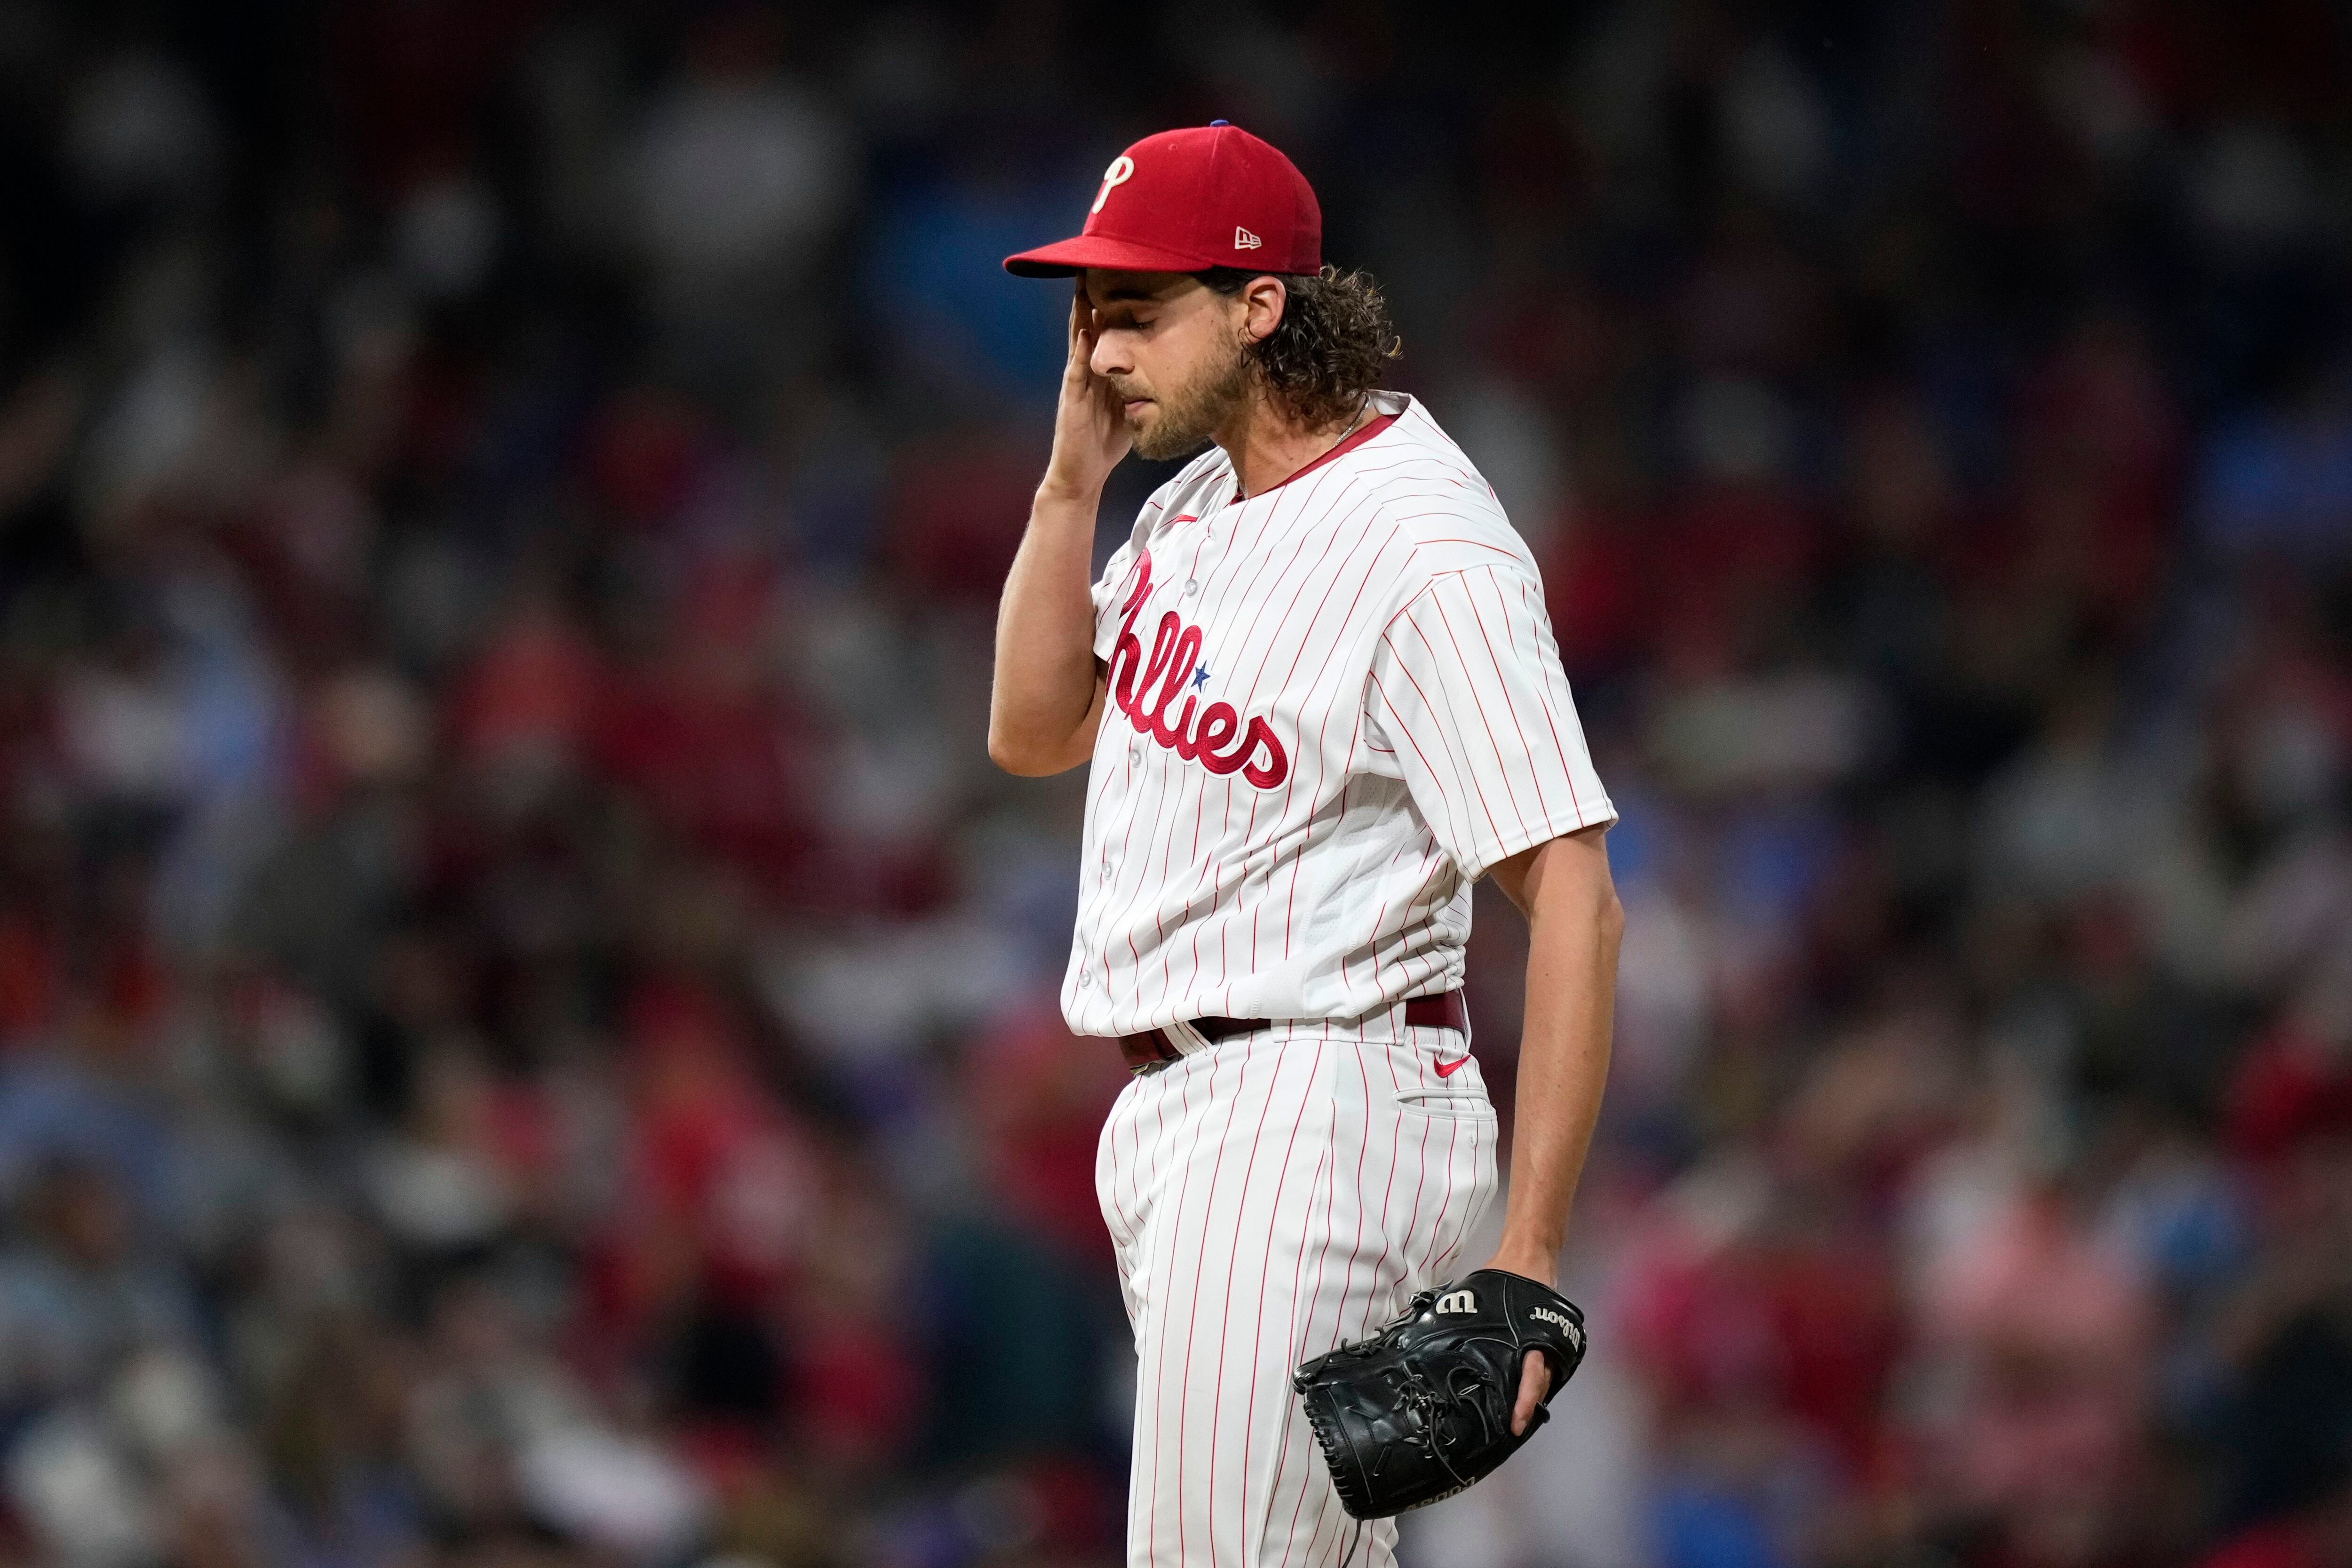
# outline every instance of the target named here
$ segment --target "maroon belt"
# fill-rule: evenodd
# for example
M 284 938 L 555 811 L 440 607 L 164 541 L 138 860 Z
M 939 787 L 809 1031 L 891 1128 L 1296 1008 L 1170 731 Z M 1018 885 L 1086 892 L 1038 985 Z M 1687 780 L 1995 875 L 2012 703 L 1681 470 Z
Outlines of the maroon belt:
M 1467 1035 L 1469 1024 L 1465 993 L 1459 988 L 1441 994 L 1410 998 L 1404 1003 L 1404 1022 L 1407 1026 L 1447 1028 Z M 1166 1029 L 1153 1029 L 1119 1037 L 1118 1043 L 1123 1058 L 1132 1070 L 1139 1072 L 1179 1059 L 1183 1053 Z M 1272 1020 L 1203 1016 L 1191 1021 L 1191 1027 L 1209 1043 L 1272 1026 Z

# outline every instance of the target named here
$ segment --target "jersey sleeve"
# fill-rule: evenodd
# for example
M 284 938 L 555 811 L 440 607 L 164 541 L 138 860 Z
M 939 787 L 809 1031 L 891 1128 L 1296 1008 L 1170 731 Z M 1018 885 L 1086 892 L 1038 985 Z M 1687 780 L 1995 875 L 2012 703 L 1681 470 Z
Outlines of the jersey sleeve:
M 1132 538 L 1112 553 L 1100 576 L 1090 588 L 1094 615 L 1093 651 L 1097 659 L 1108 663 L 1122 620 L 1120 606 L 1132 585 L 1132 577 L 1142 554 Z
M 1400 773 L 1443 848 L 1473 879 L 1502 859 L 1556 837 L 1613 821 L 1617 815 L 1592 765 L 1537 582 L 1529 570 L 1496 565 L 1443 574 L 1392 616 L 1377 643 L 1364 698 L 1367 739 L 1389 753 L 1384 770 Z

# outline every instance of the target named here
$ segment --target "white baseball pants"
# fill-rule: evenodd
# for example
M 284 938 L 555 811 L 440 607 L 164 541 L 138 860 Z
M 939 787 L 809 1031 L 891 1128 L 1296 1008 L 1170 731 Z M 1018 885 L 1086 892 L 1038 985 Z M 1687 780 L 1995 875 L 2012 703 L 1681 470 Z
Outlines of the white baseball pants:
M 1128 1084 L 1114 1106 L 1097 1149 L 1097 1193 L 1112 1236 L 1139 1358 L 1128 1532 L 1129 1568 L 1391 1568 L 1396 1536 L 1391 1521 L 1360 1524 L 1345 1514 L 1289 1380 L 1298 1363 L 1386 1322 L 1414 1292 L 1481 1262 L 1456 1255 L 1496 1188 L 1496 1118 L 1463 1035 L 1450 1029 L 1402 1026 L 1401 1006 L 1358 1024 L 1287 1023 L 1219 1042 Z

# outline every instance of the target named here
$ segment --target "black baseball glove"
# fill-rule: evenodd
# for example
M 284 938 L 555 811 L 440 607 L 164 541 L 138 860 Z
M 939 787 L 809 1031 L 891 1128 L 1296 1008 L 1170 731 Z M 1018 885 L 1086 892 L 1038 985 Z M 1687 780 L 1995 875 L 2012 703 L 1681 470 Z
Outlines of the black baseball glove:
M 1537 1281 L 1500 1269 L 1479 1269 L 1453 1284 L 1416 1294 L 1407 1310 L 1373 1337 L 1335 1349 L 1299 1366 L 1294 1380 L 1347 1512 L 1361 1521 L 1388 1517 L 1450 1497 L 1485 1478 L 1518 1449 L 1549 1417 L 1545 1406 L 1574 1373 L 1587 1350 L 1582 1313 L 1561 1295 Z M 1520 1436 L 1509 1430 L 1526 1352 L 1541 1350 L 1551 1364 L 1551 1385 Z

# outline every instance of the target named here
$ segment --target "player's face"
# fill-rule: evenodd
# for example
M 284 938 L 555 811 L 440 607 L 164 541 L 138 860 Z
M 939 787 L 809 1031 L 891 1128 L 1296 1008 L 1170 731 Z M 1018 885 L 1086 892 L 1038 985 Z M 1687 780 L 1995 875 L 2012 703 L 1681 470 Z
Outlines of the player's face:
M 1122 397 L 1124 416 L 1139 455 L 1152 459 L 1172 458 L 1194 451 L 1234 425 L 1247 406 L 1251 378 L 1236 303 L 1186 274 L 1090 271 L 1085 279 L 1096 339 L 1090 365 Z

